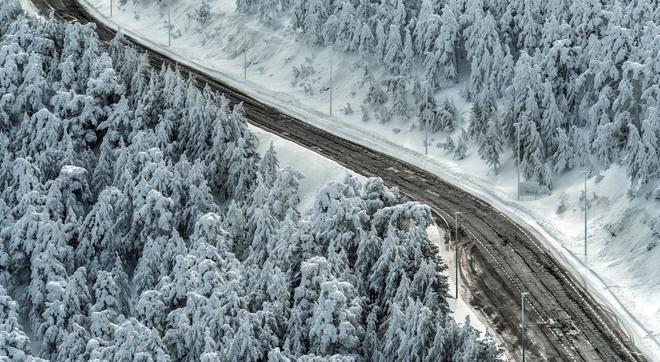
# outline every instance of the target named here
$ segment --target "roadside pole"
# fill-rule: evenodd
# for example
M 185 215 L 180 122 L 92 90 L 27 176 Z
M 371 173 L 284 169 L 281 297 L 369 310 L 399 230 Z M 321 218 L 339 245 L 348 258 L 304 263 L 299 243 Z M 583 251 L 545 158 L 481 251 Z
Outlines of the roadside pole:
M 168 5 L 168 47 L 171 47 L 171 5 Z
M 333 104 L 332 106 L 333 100 L 333 46 L 329 46 L 328 48 L 330 51 L 330 77 L 329 98 L 329 112 L 332 117 L 333 111 Z
M 587 263 L 587 219 L 588 215 L 587 192 L 587 187 L 588 171 L 584 171 L 580 172 L 585 175 L 584 182 L 584 261 L 586 265 Z
M 110 0 L 110 17 L 114 16 L 113 15 L 113 0 Z
M 517 182 L 517 198 L 519 202 L 520 200 L 520 161 L 521 163 L 520 157 L 521 159 L 520 152 L 520 123 L 515 123 L 517 130 Z
M 525 296 L 529 294 L 528 292 L 521 292 L 521 306 L 522 322 L 521 335 L 522 357 L 522 362 L 525 362 Z
M 454 243 L 455 251 L 455 298 L 458 299 L 459 272 L 459 261 L 458 246 L 459 236 L 458 231 L 459 223 L 458 219 L 461 214 L 461 212 L 455 212 L 455 245 Z

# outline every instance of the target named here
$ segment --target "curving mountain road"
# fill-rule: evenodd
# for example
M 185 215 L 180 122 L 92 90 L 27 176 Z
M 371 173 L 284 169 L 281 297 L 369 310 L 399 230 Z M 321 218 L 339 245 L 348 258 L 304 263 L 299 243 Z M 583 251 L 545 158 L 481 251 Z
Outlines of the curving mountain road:
M 412 199 L 428 204 L 440 218 L 451 221 L 453 211 L 462 211 L 459 233 L 461 240 L 460 255 L 463 277 L 471 293 L 468 300 L 488 318 L 514 359 L 521 359 L 520 292 L 527 291 L 526 332 L 527 336 L 526 351 L 528 360 L 572 361 L 641 361 L 645 360 L 606 310 L 591 297 L 560 265 L 532 234 L 487 203 L 467 193 L 429 172 L 397 159 L 344 139 L 292 117 L 277 109 L 264 104 L 242 92 L 199 71 L 180 64 L 183 71 L 192 73 L 200 86 L 206 84 L 224 95 L 233 103 L 243 102 L 248 120 L 251 124 L 308 148 L 362 175 L 380 177 L 390 186 L 395 186 Z M 31 0 L 37 9 L 45 15 L 51 12 L 65 21 L 95 22 L 100 39 L 108 42 L 116 33 L 96 20 L 74 0 Z M 147 48 L 134 39 L 126 37 L 131 44 L 147 53 L 153 66 L 176 63 L 156 49 Z

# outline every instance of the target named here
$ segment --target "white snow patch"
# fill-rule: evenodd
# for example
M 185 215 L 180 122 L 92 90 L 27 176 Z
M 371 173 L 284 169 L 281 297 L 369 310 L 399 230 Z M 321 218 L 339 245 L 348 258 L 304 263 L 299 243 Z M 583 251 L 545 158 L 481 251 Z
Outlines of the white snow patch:
M 23 10 L 27 13 L 32 14 L 36 16 L 38 14 L 38 10 L 30 0 L 19 0 L 19 2 Z
M 268 148 L 271 142 L 273 143 L 281 168 L 289 167 L 293 168 L 300 172 L 304 177 L 300 182 L 299 188 L 300 200 L 299 211 L 307 210 L 312 208 L 317 192 L 328 183 L 332 181 L 342 181 L 349 173 L 363 181 L 367 178 L 356 174 L 335 162 L 297 144 L 253 126 L 249 126 L 250 130 L 256 135 L 259 141 L 257 145 L 257 151 L 263 155 Z

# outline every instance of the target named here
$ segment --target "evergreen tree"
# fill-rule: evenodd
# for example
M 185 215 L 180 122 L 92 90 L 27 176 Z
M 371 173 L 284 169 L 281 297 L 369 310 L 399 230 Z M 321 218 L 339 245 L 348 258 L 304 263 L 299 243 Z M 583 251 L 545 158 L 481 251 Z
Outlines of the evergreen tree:
M 357 352 L 362 332 L 358 322 L 362 310 L 358 302 L 353 299 L 356 292 L 350 284 L 331 280 L 322 283 L 319 298 L 311 318 L 310 339 L 310 351 L 319 355 L 348 354 Z
M 406 336 L 405 342 L 400 345 L 398 349 L 398 358 L 401 359 L 411 358 L 413 360 L 423 361 L 429 351 L 433 345 L 434 335 L 434 316 L 430 309 L 426 308 L 419 301 L 409 304 L 405 312 L 405 327 L 403 331 Z
M 167 307 L 163 301 L 160 292 L 153 290 L 145 290 L 140 296 L 135 306 L 135 315 L 137 319 L 147 327 L 153 329 L 162 330 L 167 320 Z
M 277 176 L 277 173 L 279 165 L 272 141 L 271 142 L 268 149 L 264 155 L 259 162 L 259 172 L 267 188 L 271 188 L 273 185 Z
M 76 249 L 76 257 L 78 265 L 87 265 L 93 271 L 100 269 L 108 269 L 114 261 L 114 253 L 119 250 L 120 235 L 117 232 L 116 228 L 118 220 L 118 213 L 121 211 L 117 208 L 119 200 L 122 196 L 119 190 L 113 187 L 109 187 L 100 194 L 98 200 L 86 217 L 81 228 L 80 241 Z
M 255 210 L 251 222 L 254 226 L 254 233 L 249 253 L 248 263 L 254 263 L 260 266 L 267 258 L 269 250 L 273 250 L 275 245 L 276 221 L 271 214 L 270 210 L 265 204 L 264 206 Z
M 269 192 L 267 202 L 270 207 L 271 213 L 273 217 L 280 221 L 284 220 L 290 214 L 294 217 L 293 221 L 298 221 L 299 213 L 297 209 L 300 201 L 298 191 L 300 181 L 304 176 L 292 168 L 288 167 L 278 172 L 273 185 Z
M 557 128 L 557 145 L 556 150 L 552 157 L 552 159 L 554 166 L 554 173 L 558 174 L 567 169 L 570 169 L 574 167 L 574 150 L 569 138 L 565 131 L 561 128 Z
M 130 310 L 130 287 L 128 281 L 128 277 L 124 270 L 123 262 L 122 261 L 118 254 L 115 258 L 115 261 L 111 271 L 114 281 L 118 288 L 118 292 L 116 297 L 120 307 L 119 312 L 127 316 L 131 315 Z
M 229 166 L 225 190 L 227 197 L 244 197 L 252 190 L 258 169 L 253 147 L 253 141 L 250 136 L 249 138 L 240 138 L 231 146 L 227 150 L 224 157 L 229 160 Z
M 399 69 L 399 65 L 402 63 L 404 55 L 403 52 L 403 46 L 401 36 L 401 32 L 397 25 L 393 24 L 389 28 L 383 57 L 383 61 L 387 69 L 393 74 L 398 74 Z
M 229 344 L 225 353 L 227 356 L 231 356 L 229 361 L 259 360 L 264 357 L 258 347 L 260 343 L 255 334 L 254 327 L 254 317 L 246 312 L 244 311 L 238 317 L 243 321 Z
M 458 141 L 458 143 L 455 149 L 454 150 L 453 159 L 456 160 L 461 160 L 465 158 L 467 154 L 468 150 L 468 146 L 467 144 L 468 140 L 467 133 L 463 130 L 461 128 L 461 135 Z
M 139 356 L 145 360 L 164 361 L 171 360 L 158 334 L 155 330 L 150 330 L 135 319 L 129 319 L 120 325 L 115 333 L 115 338 L 114 343 L 103 349 L 100 353 L 99 357 L 105 360 L 121 360 L 130 356 Z
M 18 88 L 13 109 L 12 111 L 16 114 L 26 113 L 30 115 L 37 112 L 45 106 L 48 86 L 46 82 L 46 75 L 43 69 L 43 58 L 37 54 L 31 54 L 22 74 L 23 82 Z
M 323 1 L 319 0 L 307 0 L 307 6 L 302 24 L 302 26 L 305 36 L 304 35 L 305 40 L 311 44 L 316 45 L 320 44 L 322 37 L 322 27 L 328 15 L 325 7 Z
M 363 23 L 360 31 L 359 36 L 356 47 L 358 52 L 364 57 L 371 53 L 373 49 L 374 45 L 374 37 L 372 33 L 371 29 L 367 23 Z
M 480 147 L 478 151 L 482 159 L 485 160 L 489 167 L 492 167 L 495 174 L 499 172 L 500 163 L 499 159 L 501 150 L 499 130 L 499 126 L 496 121 L 492 120 L 488 122 L 486 132 L 480 143 Z
M 97 278 L 94 287 L 95 302 L 91 309 L 95 311 L 111 310 L 117 313 L 121 313 L 121 306 L 117 297 L 119 293 L 118 288 L 111 273 L 105 271 L 101 271 L 97 274 Z
M 457 82 L 458 66 L 457 62 L 458 52 L 456 48 L 459 35 L 459 26 L 456 15 L 453 11 L 451 6 L 448 4 L 443 7 L 440 22 L 442 25 L 440 36 L 435 43 L 437 64 L 439 70 L 438 79 L 440 83 Z
M 4 356 L 12 360 L 24 360 L 31 356 L 30 340 L 23 330 L 19 322 L 19 307 L 17 303 L 8 296 L 4 287 L 0 285 L 0 356 Z
M 500 94 L 502 86 L 499 82 L 500 76 L 505 55 L 500 43 L 499 37 L 497 33 L 495 21 L 491 13 L 489 12 L 476 19 L 465 31 L 467 38 L 465 44 L 468 58 L 471 62 L 471 70 L 470 79 L 465 92 L 467 100 L 475 100 L 483 94 L 496 97 Z
M 100 148 L 100 157 L 92 175 L 91 184 L 95 194 L 99 194 L 106 187 L 112 185 L 114 177 L 112 165 L 114 161 L 113 158 L 113 151 L 110 146 L 108 138 L 104 138 Z
M 199 216 L 211 212 L 217 212 L 218 208 L 215 202 L 210 188 L 207 183 L 203 173 L 203 168 L 201 162 L 196 162 L 190 169 L 187 175 L 186 182 L 188 190 L 188 196 L 180 216 L 182 221 L 187 221 L 186 225 L 186 235 L 191 234 Z
M 90 339 L 89 334 L 83 327 L 74 322 L 71 327 L 71 331 L 66 336 L 61 346 L 59 346 L 57 355 L 55 359 L 64 361 L 83 362 L 88 360 L 89 356 L 86 350 L 87 343 Z

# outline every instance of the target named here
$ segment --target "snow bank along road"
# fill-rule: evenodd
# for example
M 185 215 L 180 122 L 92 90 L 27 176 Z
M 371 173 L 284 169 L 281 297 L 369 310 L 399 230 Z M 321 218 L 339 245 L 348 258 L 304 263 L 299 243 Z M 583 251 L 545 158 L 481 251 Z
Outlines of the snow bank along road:
M 199 71 L 180 64 L 183 73 L 192 73 L 201 87 L 206 84 L 224 94 L 233 103 L 243 102 L 247 118 L 251 124 L 297 143 L 366 176 L 380 176 L 389 186 L 396 186 L 410 198 L 427 204 L 432 207 L 437 217 L 452 224 L 454 211 L 461 211 L 459 235 L 461 240 L 460 257 L 471 295 L 468 300 L 488 318 L 513 358 L 520 359 L 521 355 L 521 292 L 528 292 L 526 299 L 526 348 L 528 360 L 577 361 L 643 361 L 644 357 L 639 353 L 608 311 L 600 305 L 568 274 L 531 233 L 488 204 L 418 167 L 338 137 L 290 116 L 247 95 L 238 89 L 229 86 Z M 37 9 L 45 15 L 52 11 L 64 21 L 96 22 L 75 0 L 31 0 Z M 127 41 L 148 54 L 151 64 L 156 67 L 176 63 L 157 49 L 148 48 L 128 36 Z M 97 31 L 101 40 L 108 41 L 114 37 L 114 31 L 97 21 Z

